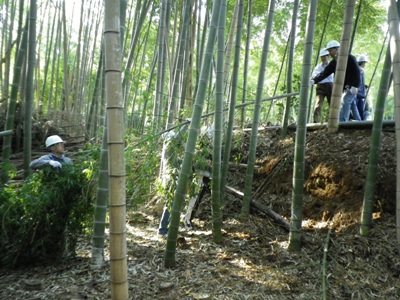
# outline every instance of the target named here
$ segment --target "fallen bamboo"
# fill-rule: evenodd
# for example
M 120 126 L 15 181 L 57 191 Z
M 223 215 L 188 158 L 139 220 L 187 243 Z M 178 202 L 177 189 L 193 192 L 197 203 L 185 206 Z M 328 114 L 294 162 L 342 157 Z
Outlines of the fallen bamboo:
M 280 225 L 288 232 L 290 231 L 290 225 L 284 218 L 274 211 L 265 205 L 262 204 L 253 199 L 252 199 L 250 205 L 262 212 L 271 218 Z M 236 196 L 238 196 L 242 198 L 244 197 L 244 194 L 240 191 L 233 188 L 234 187 L 225 186 L 225 189 L 232 194 Z
M 0 137 L 9 136 L 13 134 L 13 130 L 8 130 L 4 131 L 0 131 Z
M 253 194 L 253 197 L 257 199 L 261 197 L 264 193 L 275 174 L 280 171 L 283 167 L 286 159 L 286 154 L 285 156 L 281 156 L 278 160 L 276 160 L 272 167 L 270 167 L 268 172 L 262 175 L 266 177 L 264 179 Z M 263 170 L 260 168 L 259 168 L 259 169 Z
M 343 122 L 339 122 L 339 128 L 342 129 L 372 129 L 373 123 L 373 121 L 369 120 L 365 121 L 359 121 Z M 308 131 L 309 130 L 315 130 L 324 129 L 327 127 L 327 123 L 310 123 L 306 125 Z M 395 125 L 395 121 L 393 120 L 384 120 L 382 124 L 382 129 L 384 129 L 388 130 L 392 129 L 394 130 Z M 297 128 L 297 123 L 293 123 L 288 126 L 288 129 L 292 130 L 296 130 Z

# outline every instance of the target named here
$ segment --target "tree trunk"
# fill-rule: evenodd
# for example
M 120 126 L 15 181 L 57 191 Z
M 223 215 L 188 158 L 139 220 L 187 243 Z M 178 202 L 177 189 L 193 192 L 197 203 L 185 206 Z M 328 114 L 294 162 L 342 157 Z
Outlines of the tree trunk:
M 233 14 L 231 20 L 230 29 L 225 49 L 224 74 L 224 94 L 230 93 L 229 92 L 230 72 L 231 61 L 231 57 L 235 32 L 238 28 L 237 27 L 238 22 L 239 22 L 238 18 L 239 8 L 239 1 L 241 0 L 236 0 L 235 3 Z M 243 22 L 243 19 L 241 19 L 240 22 Z
M 147 16 L 147 14 L 152 4 L 153 9 L 154 7 L 154 1 L 145 0 L 144 5 L 137 4 L 139 5 L 135 8 L 140 10 L 140 15 L 138 11 L 135 12 L 139 15 L 138 21 L 133 24 L 132 28 L 131 37 L 131 41 L 129 51 L 124 70 L 123 81 L 122 83 L 123 91 L 129 91 L 128 86 L 132 83 L 130 82 L 131 78 L 130 74 L 132 67 L 134 54 L 137 49 L 138 41 L 139 41 L 140 33 L 142 29 Z M 127 106 L 128 93 L 124 92 L 124 102 Z
M 168 268 L 173 268 L 176 264 L 176 260 L 175 256 L 176 252 L 176 245 L 181 211 L 188 183 L 189 176 L 191 173 L 193 159 L 199 130 L 206 91 L 208 83 L 214 49 L 216 33 L 216 28 L 218 24 L 219 15 L 221 4 L 221 0 L 216 0 L 213 4 L 211 22 L 204 56 L 200 73 L 199 84 L 195 99 L 195 103 L 193 112 L 191 125 L 185 150 L 185 154 L 183 160 L 180 172 L 176 191 L 173 202 L 169 229 L 168 233 L 164 264 Z
M 287 93 L 292 93 L 293 69 L 294 52 L 296 32 L 297 18 L 299 4 L 299 0 L 295 0 L 293 5 L 294 5 L 292 16 L 292 22 L 289 47 L 288 56 L 287 82 L 286 83 L 287 89 Z M 290 116 L 290 111 L 292 104 L 292 98 L 287 96 L 286 102 L 282 125 L 281 138 L 285 138 L 287 133 L 287 128 Z
M 243 30 L 244 1 L 240 0 L 237 4 L 238 10 L 238 20 L 237 24 L 235 46 L 234 61 L 232 75 L 232 87 L 229 108 L 228 121 L 227 128 L 225 134 L 226 138 L 225 139 L 223 161 L 221 172 L 221 202 L 224 194 L 224 187 L 226 183 L 229 165 L 229 160 L 231 151 L 233 130 L 235 113 L 235 108 L 237 100 L 238 81 L 241 46 L 242 28 Z
M 246 173 L 245 187 L 242 208 L 242 219 L 247 220 L 249 213 L 253 179 L 254 167 L 256 156 L 256 151 L 258 134 L 258 130 L 263 92 L 269 47 L 272 36 L 272 28 L 275 10 L 275 0 L 270 0 L 269 5 L 267 26 L 265 32 L 264 41 L 261 60 L 258 77 L 256 98 L 254 108 L 254 112 L 252 125 L 252 129 L 249 152 L 248 157 L 248 167 Z
M 172 125 L 173 121 L 178 115 L 178 108 L 177 101 L 180 89 L 182 90 L 183 74 L 182 70 L 184 62 L 185 51 L 187 50 L 187 42 L 190 28 L 189 23 L 190 14 L 192 7 L 192 0 L 185 0 L 184 3 L 183 16 L 182 25 L 180 31 L 180 37 L 178 45 L 178 49 L 176 58 L 176 62 L 173 74 L 173 80 L 171 89 L 172 91 L 171 96 L 168 102 L 169 108 L 169 116 L 167 125 L 166 129 Z
M 11 11 L 9 15 L 6 13 L 4 18 L 2 20 L 3 29 L 1 33 L 2 35 L 2 41 L 0 51 L 0 72 L 3 68 L 2 66 L 4 63 L 4 72 L 5 73 L 1 72 L 0 75 L 4 75 L 4 77 L 0 76 L 1 89 L 2 95 L 0 98 L 0 115 L 7 109 L 7 105 L 9 97 L 10 70 L 11 68 L 11 60 L 12 48 L 16 45 L 13 41 L 15 10 L 16 12 L 16 6 L 14 1 L 5 1 L 5 4 L 2 5 L 6 12 Z
M 372 217 L 374 205 L 375 191 L 379 156 L 383 121 L 385 103 L 387 98 L 390 80 L 391 68 L 390 46 L 387 50 L 378 93 L 378 96 L 375 108 L 374 120 L 371 137 L 371 144 L 369 152 L 368 169 L 364 192 L 363 205 L 361 218 L 360 235 L 367 236 L 372 226 Z
M 393 72 L 393 81 L 395 105 L 395 119 L 396 151 L 396 162 L 397 160 L 396 169 L 396 216 L 397 238 L 398 243 L 400 249 L 400 43 L 399 20 L 399 13 L 398 11 L 399 7 L 397 0 L 388 0 L 387 4 L 388 10 L 388 16 L 389 28 L 391 37 L 390 46 L 391 57 Z
M 104 247 L 107 207 L 109 194 L 108 161 L 107 134 L 107 121 L 105 121 L 103 133 L 103 137 L 100 160 L 99 167 L 99 171 L 97 188 L 96 199 L 94 210 L 94 219 L 92 241 L 92 246 L 91 267 L 95 269 L 99 268 L 103 265 L 104 261 Z
M 29 19 L 27 15 L 25 27 L 22 33 L 22 39 L 20 39 L 20 45 L 18 46 L 18 50 L 17 57 L 15 63 L 9 104 L 8 106 L 5 125 L 5 130 L 14 130 L 14 123 L 17 104 L 17 98 L 23 72 L 22 73 L 22 69 L 26 55 L 27 49 L 28 27 L 28 23 Z M 9 178 L 9 174 L 7 169 L 9 166 L 10 157 L 12 152 L 12 134 L 4 137 L 3 141 L 2 156 L 3 159 L 1 169 L 2 173 L 1 182 L 6 183 Z
M 309 74 L 311 74 L 312 53 L 315 27 L 316 22 L 317 0 L 312 0 L 309 4 L 309 8 L 307 20 L 307 30 L 305 34 L 305 49 L 303 59 L 303 65 L 301 81 L 299 110 L 298 114 L 294 156 L 293 177 L 292 204 L 289 243 L 289 251 L 299 251 L 301 248 L 301 232 L 303 216 L 304 177 L 305 163 L 306 137 L 307 130 L 306 126 L 307 122 L 307 108 L 309 89 Z
M 163 99 L 165 99 L 164 92 L 165 79 L 167 52 L 167 48 L 169 21 L 167 18 L 169 14 L 168 9 L 169 5 L 167 0 L 161 0 L 161 12 L 159 22 L 158 34 L 157 65 L 157 72 L 156 89 L 154 102 L 153 119 L 153 128 L 159 128 L 163 120 L 162 115 Z
M 29 24 L 28 37 L 28 57 L 26 80 L 25 100 L 24 127 L 24 163 L 23 161 L 24 169 L 24 178 L 26 178 L 31 174 L 31 170 L 29 166 L 31 158 L 32 132 L 32 114 L 34 95 L 34 72 L 36 65 L 36 31 L 37 11 L 37 7 L 36 0 L 30 0 Z
M 120 35 L 120 0 L 105 1 L 104 45 L 105 43 L 105 73 L 107 108 L 107 116 L 109 163 L 109 176 L 110 230 L 111 294 L 111 299 L 128 299 L 127 262 L 126 235 L 126 204 L 125 191 L 126 179 L 124 155 L 124 110 L 122 94 L 121 71 L 121 61 L 122 53 Z
M 315 58 L 314 66 L 318 64 L 320 59 L 319 55 L 319 51 L 323 49 L 322 44 L 325 37 L 326 29 L 329 23 L 332 7 L 334 0 L 330 0 L 330 2 L 328 12 L 324 22 L 324 26 L 320 35 L 320 39 L 317 50 L 317 54 Z M 310 90 L 309 100 L 308 111 L 307 119 L 309 122 L 310 117 L 310 113 L 311 113 L 316 103 L 311 100 L 314 98 L 318 101 L 314 95 L 314 91 L 313 86 Z
M 358 7 L 357 12 L 356 18 L 354 22 L 354 26 L 351 39 L 350 42 L 349 51 L 351 54 L 353 47 L 353 45 L 355 38 L 358 26 L 360 15 L 361 15 L 361 11 L 363 0 L 360 0 L 359 3 Z
M 100 49 L 100 56 L 98 64 L 93 92 L 89 106 L 87 114 L 86 131 L 89 135 L 91 137 L 95 136 L 97 120 L 97 116 L 102 115 L 99 112 L 99 104 L 101 96 L 101 79 L 103 76 L 103 63 L 103 59 L 104 51 Z
M 252 16 L 252 12 L 253 0 L 248 0 L 247 26 L 246 31 L 246 39 L 245 56 L 244 60 L 243 81 L 243 88 L 242 103 L 245 103 L 247 101 L 248 89 L 248 80 L 249 60 L 250 50 L 251 32 Z M 241 120 L 241 127 L 244 127 L 246 120 L 246 116 L 247 112 L 246 107 L 242 107 Z
M 221 181 L 221 160 L 223 129 L 223 115 L 224 93 L 225 86 L 224 82 L 224 78 L 227 74 L 224 73 L 225 40 L 226 12 L 226 7 L 227 5 L 226 0 L 222 0 L 219 19 L 218 32 L 217 38 L 218 44 L 216 74 L 216 105 L 215 103 L 216 111 L 214 121 L 213 155 L 212 168 L 212 203 L 213 237 L 215 243 L 222 243 L 223 239 L 221 230 L 222 226 L 221 197 L 222 192 Z
M 339 115 L 341 107 L 341 102 L 343 91 L 343 87 L 346 71 L 347 62 L 348 58 L 350 41 L 352 25 L 353 21 L 354 9 L 356 0 L 347 0 L 345 11 L 345 15 L 343 23 L 343 29 L 339 51 L 334 79 L 334 83 L 331 102 L 330 106 L 328 124 L 328 132 L 333 133 L 337 132 L 339 125 Z
M 60 103 L 60 108 L 63 107 L 63 108 L 68 110 L 69 106 L 70 106 L 69 102 L 70 98 L 70 88 L 71 84 L 70 84 L 68 60 L 69 55 L 68 40 L 67 28 L 66 19 L 66 14 L 65 1 L 63 1 L 62 27 L 63 33 L 62 35 L 63 39 L 62 38 L 63 46 L 63 66 L 64 70 L 63 79 L 63 97 L 59 99 Z M 59 80 L 55 81 L 59 83 Z M 56 95 L 58 94 L 56 90 Z M 56 54 L 55 57 L 57 57 Z M 58 72 L 58 67 L 57 70 Z

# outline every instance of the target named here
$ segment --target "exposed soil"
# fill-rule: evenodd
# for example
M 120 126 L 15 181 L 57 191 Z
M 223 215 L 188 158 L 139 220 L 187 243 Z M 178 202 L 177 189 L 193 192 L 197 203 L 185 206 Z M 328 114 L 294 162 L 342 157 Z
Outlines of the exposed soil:
M 128 274 L 130 299 L 323 299 L 323 294 L 328 299 L 400 299 L 400 260 L 396 235 L 395 205 L 396 183 L 395 158 L 395 137 L 393 131 L 383 131 L 375 197 L 374 226 L 369 237 L 360 237 L 359 228 L 368 163 L 371 129 L 356 130 L 342 129 L 336 134 L 329 134 L 324 130 L 308 131 L 307 138 L 303 220 L 303 246 L 299 253 L 288 252 L 288 232 L 262 212 L 253 208 L 249 220 L 244 222 L 239 219 L 241 198 L 227 193 L 224 212 L 223 245 L 213 243 L 211 228 L 210 195 L 206 197 L 200 206 L 192 231 L 181 230 L 177 250 L 177 268 L 166 270 L 162 264 L 166 241 L 156 235 L 162 202 L 144 207 L 140 211 L 128 214 Z M 82 240 L 77 251 L 77 256 L 57 265 L 11 270 L 0 270 L 0 299 L 111 299 L 109 268 L 109 262 L 99 270 L 90 270 L 90 240 Z M 257 152 L 257 171 L 254 177 L 253 199 L 267 206 L 289 221 L 291 212 L 294 142 L 295 132 L 290 131 L 287 138 L 280 140 L 278 129 L 260 130 Z M 228 185 L 243 192 L 246 169 L 234 166 L 230 170 Z M 243 144 L 235 146 L 234 156 L 246 163 L 249 135 L 247 131 Z

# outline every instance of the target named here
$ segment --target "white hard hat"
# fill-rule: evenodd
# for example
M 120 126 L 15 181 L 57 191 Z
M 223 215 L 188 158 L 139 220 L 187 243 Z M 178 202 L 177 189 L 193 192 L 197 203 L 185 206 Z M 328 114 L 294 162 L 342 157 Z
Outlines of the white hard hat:
M 320 49 L 319 55 L 320 57 L 324 56 L 328 56 L 329 54 L 329 52 L 325 49 L 321 50 Z
M 368 62 L 368 60 L 366 56 L 367 55 L 360 55 L 359 60 L 358 58 L 358 63 L 367 62 Z
M 48 148 L 53 145 L 59 143 L 64 143 L 64 141 L 57 135 L 52 135 L 47 138 L 45 142 L 46 148 Z
M 340 47 L 340 43 L 338 41 L 334 40 L 333 40 L 331 41 L 330 41 L 327 43 L 326 50 L 328 50 L 332 48 L 335 48 Z

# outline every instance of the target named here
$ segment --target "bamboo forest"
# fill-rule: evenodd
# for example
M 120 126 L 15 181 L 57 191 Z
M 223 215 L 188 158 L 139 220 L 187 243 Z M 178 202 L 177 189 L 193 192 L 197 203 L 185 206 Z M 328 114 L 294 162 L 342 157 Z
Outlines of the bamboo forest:
M 204 299 L 227 300 L 262 299 L 400 299 L 400 0 L 382 0 L 181 0 L 0 0 L 0 299 L 113 299 Z

